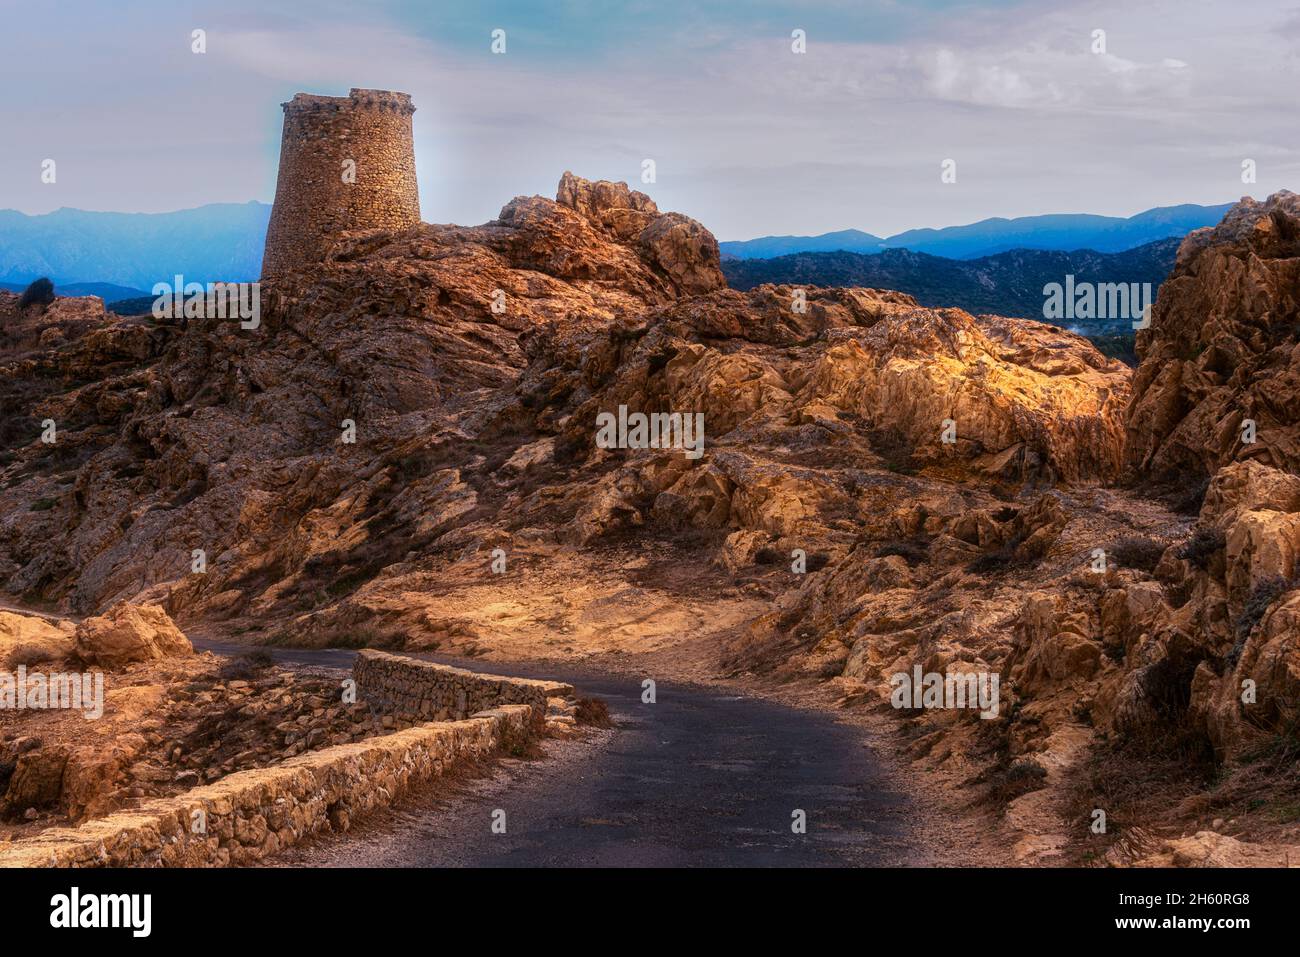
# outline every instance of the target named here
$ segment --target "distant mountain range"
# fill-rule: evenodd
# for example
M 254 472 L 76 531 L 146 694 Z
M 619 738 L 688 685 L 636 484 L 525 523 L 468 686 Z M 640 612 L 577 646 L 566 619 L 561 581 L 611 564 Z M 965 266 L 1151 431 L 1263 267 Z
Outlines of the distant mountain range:
M 723 259 L 773 258 L 800 252 L 826 252 L 837 251 L 875 253 L 885 250 L 886 239 L 854 228 L 815 236 L 771 236 L 742 241 L 728 241 L 719 243 Z
M 885 238 L 853 229 L 811 237 L 772 237 L 721 244 L 728 281 L 743 288 L 766 281 L 797 282 L 820 285 L 872 285 L 910 292 L 927 305 L 958 305 L 969 310 L 1032 317 L 1041 315 L 1043 285 L 1071 271 L 1103 281 L 1160 281 L 1171 266 L 1177 239 L 1191 230 L 1218 222 L 1229 207 L 1186 205 L 1152 209 L 1129 218 L 1069 214 L 986 220 L 971 225 L 909 231 Z M 147 296 L 155 283 L 182 274 L 188 282 L 246 281 L 258 278 L 270 205 L 250 201 L 156 214 L 93 212 L 66 208 L 33 217 L 11 210 L 0 211 L 0 286 L 20 290 L 36 277 L 49 276 L 60 295 L 100 295 L 106 302 Z M 1060 251 L 1055 257 L 1033 254 Z
M 765 283 L 817 286 L 863 286 L 896 290 L 911 294 L 926 307 L 957 306 L 973 314 L 986 313 L 1044 321 L 1044 285 L 1065 282 L 1066 275 L 1074 275 L 1076 283 L 1150 283 L 1153 295 L 1172 268 L 1181 239 L 1167 238 L 1118 253 L 1018 249 L 976 259 L 955 260 L 899 248 L 873 254 L 845 252 L 800 253 L 769 259 L 731 260 L 722 262 L 723 271 L 731 287 L 743 290 Z M 1128 328 L 1127 323 L 1078 323 L 1090 333 Z
M 976 259 L 1015 249 L 1061 250 L 1092 250 L 1104 253 L 1119 252 L 1171 237 L 1180 237 L 1194 229 L 1217 224 L 1232 204 L 1209 206 L 1186 204 L 1151 209 L 1128 218 L 1081 214 L 1053 214 L 1010 219 L 994 218 L 967 225 L 933 229 L 913 229 L 884 238 L 854 229 L 813 236 L 773 236 L 719 243 L 724 258 L 748 259 L 771 258 L 802 252 L 844 252 L 877 253 L 892 249 L 905 249 L 953 259 Z
M 253 202 L 241 204 L 212 204 L 193 209 L 154 214 L 95 212 L 66 208 L 34 217 L 12 210 L 0 210 L 0 282 L 22 286 L 43 275 L 53 280 L 60 295 L 75 286 L 97 283 L 128 287 L 123 298 L 149 291 L 157 281 L 170 281 L 179 272 L 187 281 L 247 281 L 258 279 L 270 205 Z
M 80 282 L 55 286 L 56 296 L 74 297 L 87 296 L 98 296 L 106 303 L 129 298 L 147 296 L 144 290 L 109 283 L 89 282 Z M 0 282 L 0 289 L 20 293 L 26 289 L 27 283 Z

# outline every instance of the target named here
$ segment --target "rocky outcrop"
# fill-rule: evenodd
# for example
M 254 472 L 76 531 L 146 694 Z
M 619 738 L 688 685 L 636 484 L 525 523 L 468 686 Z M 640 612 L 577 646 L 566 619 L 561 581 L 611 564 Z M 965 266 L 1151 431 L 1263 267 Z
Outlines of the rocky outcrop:
M 645 194 L 631 190 L 624 184 L 605 181 L 592 183 L 566 171 L 561 179 L 557 193 L 557 204 L 575 210 L 590 222 L 600 226 L 616 241 L 634 246 L 644 259 L 667 275 L 677 288 L 687 294 L 701 293 L 725 287 L 726 283 L 721 273 L 719 248 L 715 238 L 696 221 L 677 213 L 660 214 L 654 202 Z
M 47 304 L 31 304 L 22 308 L 20 294 L 0 290 L 0 357 L 7 357 L 17 353 L 41 351 L 76 340 L 104 325 L 107 319 L 103 302 L 99 297 L 60 297 Z
M 1297 200 L 1288 194 L 1237 207 L 1219 228 L 1190 236 L 1158 300 L 1136 378 L 1079 337 L 1041 323 L 923 307 L 899 292 L 765 285 L 742 293 L 725 287 L 708 230 L 625 186 L 564 176 L 555 200 L 519 196 L 482 227 L 423 225 L 342 235 L 322 265 L 265 283 L 258 329 L 215 317 L 153 323 L 112 320 L 79 337 L 4 360 L 3 409 L 26 430 L 2 467 L 0 587 L 92 613 L 77 648 L 107 667 L 165 651 L 124 601 L 268 641 L 490 652 L 527 633 L 535 655 L 658 650 L 687 635 L 707 635 L 722 671 L 834 679 L 850 702 L 886 703 L 897 672 L 997 676 L 1003 697 L 997 716 L 904 708 L 917 759 L 957 775 L 995 754 L 1003 773 L 1057 788 L 1094 748 L 1149 734 L 1199 734 L 1228 763 L 1291 721 L 1296 693 L 1292 580 L 1300 554 L 1300 488 L 1292 452 Z M 596 441 L 601 418 L 627 413 L 703 420 L 699 442 Z M 453 690 L 398 675 L 382 681 L 411 713 L 458 712 Z M 1208 483 L 1198 521 L 1114 481 Z M 33 425 L 49 417 L 60 426 L 56 443 L 39 443 Z M 1017 821 L 1048 802 L 1015 798 Z M 1257 442 L 1239 441 L 1242 417 L 1255 420 Z M 1028 855 L 1062 846 L 1059 829 Z
M 684 524 L 701 529 L 832 532 L 824 517 L 854 507 L 842 464 L 944 469 L 1014 481 L 1104 478 L 1117 461 L 1124 374 L 1082 340 L 1046 326 L 921 309 L 908 296 L 872 290 L 806 290 L 766 287 L 741 295 L 725 289 L 712 236 L 692 219 L 658 211 L 651 199 L 618 183 L 593 183 L 565 174 L 556 201 L 519 197 L 481 227 L 427 226 L 346 235 L 321 267 L 265 283 L 259 329 L 217 318 L 111 324 L 40 359 L 67 388 L 41 398 L 33 413 L 59 424 L 57 442 L 27 444 L 7 472 L 17 480 L 0 504 L 0 574 L 6 587 L 94 613 L 119 600 L 162 602 L 171 614 L 212 620 L 272 616 L 306 631 L 324 596 L 341 597 L 410 556 L 485 543 L 521 527 L 555 528 L 561 542 L 596 543 L 629 528 Z M 696 462 L 676 452 L 595 449 L 594 417 L 619 405 L 704 414 L 706 453 Z M 791 470 L 791 454 L 834 448 L 836 460 Z M 82 364 L 103 362 L 105 374 L 79 385 Z M 955 422 L 955 442 L 942 441 L 947 419 Z
M 1300 654 L 1282 634 L 1292 633 L 1300 546 L 1300 382 L 1295 373 L 1300 337 L 1300 197 L 1284 190 L 1261 202 L 1243 198 L 1216 227 L 1192 232 L 1180 247 L 1176 267 L 1159 292 L 1150 329 L 1139 333 L 1138 348 L 1142 361 L 1135 376 L 1133 401 L 1126 415 L 1126 465 L 1132 478 L 1194 484 L 1198 476 L 1207 482 L 1196 538 L 1182 551 L 1167 554 L 1157 570 L 1177 608 L 1162 615 L 1137 649 L 1144 671 L 1176 682 L 1180 715 L 1208 736 L 1222 758 L 1233 759 L 1255 744 L 1294 726 Z M 1126 694 L 1131 710 L 1151 698 L 1135 680 Z
M 456 480 L 475 458 L 467 442 L 485 447 L 521 427 L 512 387 L 529 361 L 530 342 L 543 330 L 601 327 L 696 291 L 722 286 L 713 237 L 687 218 L 658 213 L 647 199 L 614 184 L 590 184 L 569 176 L 561 190 L 570 204 L 521 197 L 506 205 L 497 221 L 475 228 L 424 225 L 395 233 L 359 233 L 343 239 L 323 267 L 263 285 L 261 326 L 251 331 L 228 319 L 122 320 L 5 370 L 4 421 L 14 427 L 15 458 L 5 468 L 12 485 L 0 504 L 0 576 L 11 591 L 63 599 L 74 609 L 90 613 L 157 588 L 172 610 L 227 617 L 247 611 L 274 580 L 279 604 L 321 578 L 364 580 L 472 512 L 489 471 Z M 379 535 L 379 527 L 406 509 L 429 517 Z M 58 426 L 54 443 L 37 441 L 46 418 Z M 206 572 L 193 572 L 196 548 L 208 556 Z M 344 421 L 355 423 L 355 444 L 343 440 Z
M 74 644 L 73 629 L 70 623 L 62 622 L 57 624 L 41 617 L 0 610 L 0 667 L 12 670 L 20 664 L 29 664 L 62 659 L 72 651 Z
M 1300 381 L 1295 368 L 1300 332 L 1300 196 L 1283 190 L 1262 202 L 1243 198 L 1216 227 L 1196 230 L 1182 242 L 1174 271 L 1160 288 L 1149 329 L 1138 332 L 1139 367 L 1133 382 L 1134 399 L 1126 415 L 1126 465 L 1136 475 L 1166 477 L 1182 474 L 1209 476 L 1228 463 L 1249 459 L 1293 474 L 1300 470 Z
M 76 654 L 82 661 L 108 669 L 117 669 L 132 663 L 150 661 L 170 656 L 192 654 L 194 647 L 161 607 L 149 604 L 137 605 L 120 601 L 103 615 L 87 618 L 76 626 Z
M 1118 474 L 1122 444 L 1120 415 L 1128 399 L 1127 376 L 1120 362 L 1103 358 L 1081 339 L 1046 325 L 1024 321 L 973 318 L 957 310 L 934 311 L 918 309 L 895 310 L 863 335 L 834 335 L 801 394 L 816 405 L 857 414 L 872 427 L 902 437 L 917 462 L 975 467 L 991 476 L 1020 480 L 1105 481 Z

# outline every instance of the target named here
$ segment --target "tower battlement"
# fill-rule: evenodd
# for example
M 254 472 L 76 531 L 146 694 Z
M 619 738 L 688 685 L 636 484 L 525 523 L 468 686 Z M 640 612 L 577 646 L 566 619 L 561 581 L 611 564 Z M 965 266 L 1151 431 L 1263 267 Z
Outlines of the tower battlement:
M 373 109 L 382 111 L 389 110 L 410 115 L 415 109 L 408 93 L 353 88 L 347 97 L 338 97 L 301 93 L 296 94 L 291 101 L 281 104 L 284 113 L 329 112 L 343 110 Z
M 284 121 L 275 201 L 268 228 L 262 268 L 263 279 L 322 261 L 331 244 L 343 231 L 373 228 L 401 229 L 420 222 L 411 119 L 415 109 L 408 94 L 392 91 L 352 89 L 346 98 L 299 93 L 283 105 Z

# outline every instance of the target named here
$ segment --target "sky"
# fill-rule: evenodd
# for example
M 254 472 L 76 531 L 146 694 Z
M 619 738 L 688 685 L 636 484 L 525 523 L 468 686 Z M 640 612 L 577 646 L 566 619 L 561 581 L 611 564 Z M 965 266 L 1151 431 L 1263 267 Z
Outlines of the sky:
M 829 0 L 813 3 L 760 0 L 594 0 L 441 2 L 100 0 L 0 0 L 0 80 L 8 94 L 0 114 L 0 207 L 40 214 L 59 207 L 156 213 L 214 203 L 273 199 L 283 102 L 299 91 L 342 96 L 353 86 L 410 92 L 423 219 L 431 222 L 484 223 L 515 195 L 554 195 L 561 172 L 629 182 L 667 209 L 697 218 L 723 240 L 857 228 L 879 234 L 1057 211 L 1122 215 L 1185 202 L 1215 204 L 1300 186 L 1300 132 L 1294 94 L 1300 87 L 1300 0 L 1142 0 L 959 2 L 952 0 Z M 40 181 L 46 158 L 57 161 L 55 183 Z M 505 30 L 505 53 L 492 53 L 492 31 Z M 1257 183 L 1242 183 L 1244 160 L 1254 160 Z M 206 53 L 191 50 L 195 29 L 206 31 Z M 942 182 L 943 161 L 955 160 L 956 182 Z M 655 163 L 655 183 L 641 183 L 645 159 Z M 806 53 L 792 50 L 795 30 L 805 31 Z

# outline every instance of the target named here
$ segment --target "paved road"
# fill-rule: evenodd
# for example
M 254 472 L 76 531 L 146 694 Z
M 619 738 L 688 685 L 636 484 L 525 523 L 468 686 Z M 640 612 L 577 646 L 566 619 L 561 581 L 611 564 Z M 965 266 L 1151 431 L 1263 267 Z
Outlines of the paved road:
M 0 611 L 7 611 L 14 612 L 29 616 L 39 617 L 52 622 L 67 620 L 77 622 L 82 619 L 78 616 L 66 615 L 41 611 L 16 603 L 0 600 Z
M 426 654 L 419 657 L 502 674 L 560 679 L 608 702 L 618 728 L 597 746 L 579 746 L 579 754 L 516 765 L 505 788 L 480 788 L 422 813 L 404 814 L 390 831 L 324 849 L 317 863 L 392 866 L 679 866 L 702 865 L 798 866 L 917 863 L 905 831 L 910 815 L 906 799 L 882 786 L 879 765 L 863 744 L 860 732 L 835 722 L 832 716 L 704 687 L 658 682 L 655 704 L 642 703 L 640 680 L 571 666 L 486 663 Z M 282 663 L 317 668 L 350 669 L 354 650 L 267 648 Z M 249 646 L 194 639 L 196 648 L 237 656 Z M 494 808 L 507 810 L 507 833 L 493 834 L 489 826 Z M 792 832 L 792 811 L 806 812 L 806 834 Z M 0 608 L 35 613 L 21 606 L 0 602 Z
M 604 742 L 572 756 L 517 764 L 506 786 L 475 788 L 451 801 L 397 815 L 388 830 L 307 852 L 298 863 L 371 866 L 820 866 L 916 863 L 904 830 L 910 811 L 904 798 L 883 788 L 877 762 L 863 745 L 861 732 L 836 723 L 831 716 L 707 688 L 659 682 L 655 704 L 642 704 L 639 680 L 566 667 L 489 664 L 422 655 L 434 660 L 512 675 L 551 677 L 573 683 L 582 694 L 605 698 L 619 727 Z M 271 649 L 277 659 L 302 665 L 349 668 L 353 651 Z M 494 808 L 506 810 L 506 834 L 492 834 L 489 825 Z M 243 652 L 246 647 L 199 641 L 195 645 L 223 653 Z M 807 834 L 792 833 L 792 811 L 806 811 Z

